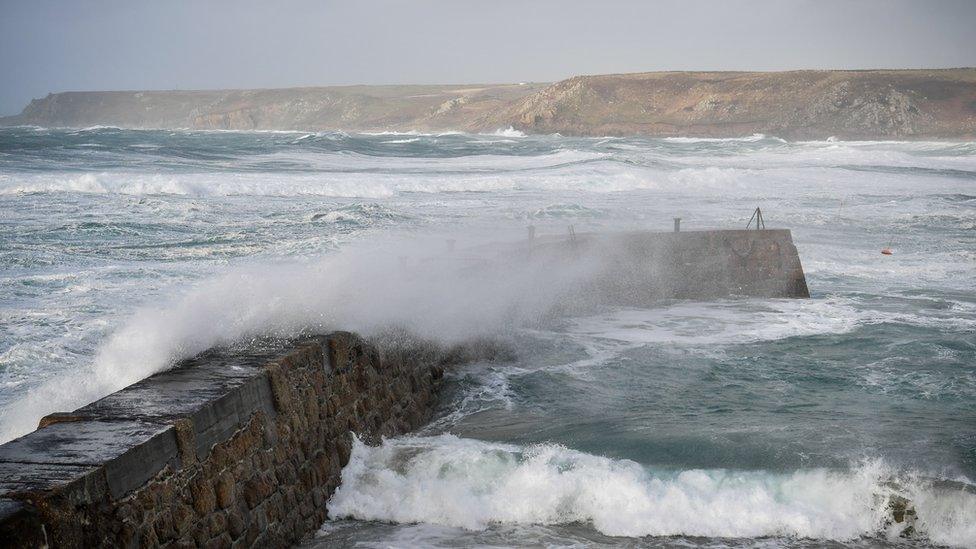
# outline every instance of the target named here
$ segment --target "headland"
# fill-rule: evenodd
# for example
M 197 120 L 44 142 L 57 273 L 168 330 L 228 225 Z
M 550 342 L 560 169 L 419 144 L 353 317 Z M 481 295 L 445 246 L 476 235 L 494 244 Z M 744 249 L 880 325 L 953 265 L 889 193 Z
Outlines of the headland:
M 0 118 L 0 125 L 34 125 L 48 127 L 87 127 L 99 125 L 154 129 L 325 131 L 370 132 L 445 131 L 490 132 L 511 127 L 524 133 L 593 136 L 707 137 L 728 138 L 762 134 L 797 140 L 847 139 L 852 140 L 928 139 L 965 140 L 976 138 L 976 69 L 972 68 L 922 70 L 808 70 L 781 72 L 664 72 L 579 76 L 552 83 L 313 87 L 308 88 L 181 91 L 87 91 L 53 93 L 33 101 L 18 115 Z

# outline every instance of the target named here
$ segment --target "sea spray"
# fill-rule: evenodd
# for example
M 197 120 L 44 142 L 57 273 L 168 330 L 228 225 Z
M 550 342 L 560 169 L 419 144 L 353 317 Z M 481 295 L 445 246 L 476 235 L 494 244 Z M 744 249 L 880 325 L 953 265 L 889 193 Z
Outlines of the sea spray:
M 393 326 L 407 327 L 419 335 L 450 343 L 530 326 L 546 320 L 555 308 L 576 309 L 592 305 L 587 296 L 573 291 L 593 276 L 601 267 L 600 250 L 559 260 L 549 255 L 500 254 L 492 247 L 482 247 L 454 254 L 446 251 L 443 237 L 391 238 L 382 242 L 353 246 L 314 262 L 243 267 L 204 281 L 166 303 L 145 307 L 132 314 L 99 348 L 91 364 L 80 372 L 45 383 L 24 399 L 6 408 L 0 440 L 30 431 L 44 414 L 77 407 L 160 371 L 208 349 L 262 337 L 288 338 L 299 334 L 344 329 L 369 335 Z M 467 241 L 477 242 L 476 234 Z

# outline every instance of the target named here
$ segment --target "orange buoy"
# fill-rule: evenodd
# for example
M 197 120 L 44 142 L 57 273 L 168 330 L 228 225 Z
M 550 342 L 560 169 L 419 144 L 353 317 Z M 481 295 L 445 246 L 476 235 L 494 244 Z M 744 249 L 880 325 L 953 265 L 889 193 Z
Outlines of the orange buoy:
M 886 255 L 893 255 L 893 252 L 890 247 L 886 247 L 881 250 L 881 254 Z

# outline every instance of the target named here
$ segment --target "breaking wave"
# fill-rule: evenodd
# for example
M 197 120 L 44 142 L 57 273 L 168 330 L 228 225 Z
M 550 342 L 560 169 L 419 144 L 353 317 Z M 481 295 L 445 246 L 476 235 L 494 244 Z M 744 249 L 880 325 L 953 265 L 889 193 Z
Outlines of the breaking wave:
M 664 141 L 674 143 L 684 143 L 688 144 L 707 143 L 734 143 L 738 142 L 747 143 L 753 143 L 765 141 L 780 143 L 787 143 L 787 141 L 777 137 L 771 137 L 760 133 L 756 133 L 746 137 L 728 138 L 687 137 L 669 137 L 663 138 Z
M 976 495 L 960 490 L 941 492 L 922 480 L 907 478 L 892 483 L 892 472 L 880 461 L 866 461 L 847 471 L 813 469 L 784 473 L 724 470 L 653 471 L 629 460 L 617 460 L 583 453 L 548 443 L 524 447 L 471 440 L 447 434 L 433 437 L 407 437 L 384 441 L 380 447 L 370 447 L 356 440 L 340 486 L 328 505 L 330 517 L 408 523 L 431 523 L 479 531 L 495 524 L 545 524 L 588 523 L 601 533 L 613 536 L 702 536 L 732 538 L 775 536 L 845 541 L 867 536 L 896 537 L 901 527 L 888 523 L 888 505 L 893 496 L 909 497 L 919 514 L 915 528 L 934 543 L 963 547 L 976 543 Z

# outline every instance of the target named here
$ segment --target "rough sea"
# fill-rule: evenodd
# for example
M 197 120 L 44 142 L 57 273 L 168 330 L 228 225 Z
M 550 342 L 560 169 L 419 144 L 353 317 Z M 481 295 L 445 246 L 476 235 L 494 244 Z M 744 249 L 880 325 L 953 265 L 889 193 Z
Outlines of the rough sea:
M 100 127 L 84 129 L 0 128 L 0 442 L 25 433 L 46 413 L 73 409 L 214 345 L 246 345 L 259 338 L 335 329 L 378 333 L 388 326 L 406 326 L 422 336 L 447 342 L 473 337 L 497 337 L 515 350 L 516 362 L 470 364 L 451 372 L 434 422 L 424 430 L 370 447 L 357 443 L 315 547 L 520 546 L 781 547 L 976 546 L 976 142 L 787 142 L 771 136 L 716 140 L 526 136 L 511 130 L 488 134 L 384 134 L 149 131 Z M 542 235 L 637 229 L 669 231 L 676 216 L 684 229 L 742 228 L 758 205 L 770 227 L 791 229 L 812 293 L 810 300 L 750 299 L 663 302 L 651 308 L 595 308 L 564 315 L 547 314 L 556 298 L 548 287 L 511 289 L 519 282 L 502 280 L 483 288 L 396 277 L 388 263 L 439 253 L 449 238 L 458 247 L 521 238 L 530 224 Z M 915 537 L 901 539 L 886 507 L 895 494 L 912 500 L 918 513 Z

